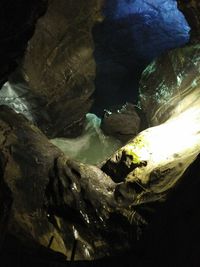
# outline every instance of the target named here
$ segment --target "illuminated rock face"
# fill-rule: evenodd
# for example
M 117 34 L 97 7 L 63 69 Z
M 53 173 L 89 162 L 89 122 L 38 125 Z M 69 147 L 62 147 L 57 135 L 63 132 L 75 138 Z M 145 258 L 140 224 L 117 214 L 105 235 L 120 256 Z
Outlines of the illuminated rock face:
M 150 64 L 143 73 L 140 83 L 140 93 L 139 102 L 141 107 L 145 113 L 150 126 L 154 126 L 164 122 L 170 118 L 178 115 L 190 108 L 195 106 L 198 111 L 199 84 L 200 68 L 200 46 L 198 45 L 188 46 L 184 48 L 174 50 L 167 53 Z
M 95 166 L 78 163 L 64 156 L 59 149 L 50 144 L 47 138 L 34 126 L 22 117 L 5 107 L 1 107 L 0 117 L 1 121 L 1 145 L 2 149 L 1 160 L 8 158 L 8 162 L 4 167 L 4 178 L 12 192 L 14 200 L 13 209 L 14 218 L 12 220 L 10 231 L 26 241 L 26 235 L 19 234 L 17 226 L 19 225 L 23 233 L 29 233 L 36 242 L 47 247 L 54 236 L 51 248 L 61 252 L 70 257 L 71 247 L 74 238 L 78 239 L 80 246 L 77 252 L 77 259 L 90 259 L 104 256 L 130 247 L 139 235 L 143 226 L 146 222 L 146 217 L 142 215 L 140 207 L 146 208 L 149 203 L 155 204 L 165 199 L 169 189 L 173 188 L 183 173 L 199 152 L 200 148 L 200 132 L 199 123 L 200 119 L 199 64 L 199 44 L 172 51 L 168 55 L 173 63 L 169 68 L 165 67 L 157 76 L 158 84 L 168 85 L 169 81 L 175 79 L 173 86 L 168 88 L 172 94 L 170 99 L 166 98 L 164 93 L 157 99 L 158 86 L 150 83 L 151 79 L 155 78 L 149 66 L 144 73 L 141 88 L 141 106 L 145 109 L 145 103 L 148 107 L 147 111 L 152 109 L 152 100 L 157 109 L 149 113 L 149 122 L 157 125 L 142 132 L 134 139 L 116 153 L 102 166 L 102 170 Z M 178 85 L 176 75 L 166 75 L 176 70 L 177 65 Z M 129 237 L 129 226 L 134 236 Z M 166 63 L 166 58 L 162 57 L 162 64 Z M 78 223 L 70 221 L 78 217 Z M 153 63 L 156 67 L 159 60 Z M 150 88 L 146 87 L 149 81 Z M 122 218 L 125 223 L 120 223 Z M 155 69 L 155 74 L 159 65 Z M 168 111 L 165 107 L 170 107 Z
M 189 29 L 181 13 L 177 10 L 175 1 L 164 2 L 158 1 L 154 2 L 148 1 L 106 1 L 104 10 L 105 20 L 101 25 L 102 29 L 99 38 L 102 40 L 96 40 L 96 35 L 92 33 L 95 24 L 103 19 L 100 14 L 102 0 L 73 2 L 60 1 L 58 6 L 56 1 L 51 0 L 46 14 L 39 20 L 33 37 L 30 41 L 21 67 L 22 75 L 31 89 L 34 97 L 38 99 L 38 112 L 36 118 L 37 125 L 50 137 L 74 137 L 80 135 L 83 128 L 85 114 L 89 111 L 93 102 L 95 71 L 95 60 L 96 60 L 98 73 L 102 61 L 103 79 L 101 73 L 97 74 L 96 93 L 97 102 L 102 102 L 103 108 L 110 108 L 110 104 L 121 104 L 128 100 L 133 102 L 136 97 L 133 88 L 137 88 L 138 78 L 133 79 L 133 75 L 140 76 L 136 72 L 138 65 L 144 64 L 167 49 L 183 44 L 187 41 Z M 94 46 L 93 38 L 95 42 L 95 59 L 93 58 Z M 101 49 L 108 54 L 103 56 Z M 15 77 L 14 82 L 20 82 Z M 98 49 L 100 45 L 100 54 Z
M 133 207 L 142 204 L 158 200 L 165 198 L 169 190 L 172 189 L 188 167 L 194 160 L 200 152 L 200 50 L 200 45 L 193 45 L 171 51 L 148 66 L 143 74 L 140 91 L 140 103 L 148 118 L 150 128 L 146 129 L 111 157 L 101 169 L 116 181 L 123 181 L 127 184 L 131 183 L 130 188 L 139 188 L 139 190 L 133 190 L 133 194 L 129 194 L 128 190 L 124 190 L 124 184 L 117 189 L 126 201 L 129 200 Z
M 78 224 L 80 234 L 79 239 L 84 245 L 85 250 L 77 256 L 81 258 L 90 258 L 90 251 L 86 249 L 87 245 L 95 256 L 96 250 L 100 251 L 99 255 L 106 255 L 108 251 L 128 247 L 127 229 L 120 234 L 121 226 L 114 228 L 119 221 L 114 219 L 114 223 L 109 223 L 107 229 L 106 221 L 111 213 L 117 212 L 129 219 L 131 223 L 137 224 L 137 214 L 134 208 L 142 203 L 152 202 L 162 199 L 165 195 L 165 191 L 171 188 L 199 151 L 199 64 L 199 46 L 195 46 L 171 52 L 169 57 L 174 63 L 168 69 L 167 65 L 161 74 L 157 73 L 158 85 L 161 78 L 165 85 L 174 77 L 176 82 L 164 92 L 172 92 L 170 100 L 163 94 L 159 95 L 162 90 L 157 90 L 157 85 L 143 89 L 151 78 L 148 74 L 149 69 L 144 73 L 141 91 L 141 105 L 145 110 L 145 105 L 151 110 L 153 101 L 157 109 L 149 115 L 149 122 L 155 125 L 167 121 L 163 124 L 149 129 L 141 133 L 130 143 L 113 156 L 120 164 L 120 156 L 123 155 L 123 161 L 126 165 L 122 177 L 126 181 L 122 184 L 116 184 L 97 167 L 77 163 L 64 157 L 61 152 L 49 143 L 47 139 L 39 130 L 24 119 L 5 108 L 1 108 L 1 168 L 1 173 L 14 194 L 14 220 L 12 226 L 16 231 L 19 222 L 26 234 L 31 234 L 38 242 L 46 247 L 49 246 L 52 236 L 54 237 L 52 249 L 58 250 L 70 256 L 71 242 L 77 235 L 77 229 L 66 225 L 67 218 L 71 219 L 68 209 L 70 205 L 85 222 L 90 222 L 88 227 Z M 119 234 L 119 238 L 114 243 L 112 237 L 107 247 L 106 242 L 102 239 L 100 230 L 107 231 L 107 237 L 111 234 L 111 229 L 114 237 Z M 176 65 L 178 75 L 167 76 L 166 73 Z M 5 199 L 5 195 L 10 193 L 0 191 L 0 200 Z M 9 203 L 1 206 L 1 210 L 11 207 Z M 90 243 L 95 245 L 93 253 Z M 2 220 L 7 222 L 6 213 Z M 158 61 L 154 64 L 159 69 Z M 131 185 L 138 185 L 139 190 Z M 16 232 L 27 241 L 26 237 Z M 87 242 L 81 237 L 82 232 Z M 166 58 L 162 58 L 163 65 Z M 51 207 L 51 214 L 47 213 Z M 0 227 L 0 232 L 5 230 Z M 150 96 L 156 96 L 153 100 Z M 121 169 L 115 168 L 115 172 Z M 151 93 L 148 98 L 149 89 Z M 7 159 L 6 164 L 2 164 Z M 169 110 L 164 108 L 168 106 Z

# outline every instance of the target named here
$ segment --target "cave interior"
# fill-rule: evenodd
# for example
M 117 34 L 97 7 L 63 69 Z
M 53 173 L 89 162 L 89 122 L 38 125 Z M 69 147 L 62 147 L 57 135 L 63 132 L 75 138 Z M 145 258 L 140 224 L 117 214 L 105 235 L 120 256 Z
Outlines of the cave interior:
M 21 0 L 11 1 L 1 0 L 0 4 L 1 10 L 0 23 L 0 81 L 1 85 L 0 96 L 0 263 L 1 267 L 18 266 L 133 266 L 198 266 L 200 250 L 200 211 L 199 207 L 200 195 L 198 191 L 200 182 L 200 5 L 197 0 L 83 0 L 72 1 L 60 0 Z

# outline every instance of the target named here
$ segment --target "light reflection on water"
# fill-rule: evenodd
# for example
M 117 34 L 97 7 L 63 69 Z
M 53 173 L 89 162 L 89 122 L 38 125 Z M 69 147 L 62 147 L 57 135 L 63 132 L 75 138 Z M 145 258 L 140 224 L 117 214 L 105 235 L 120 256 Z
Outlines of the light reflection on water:
M 107 136 L 106 137 L 100 128 L 101 120 L 95 114 L 89 113 L 86 116 L 86 122 L 84 130 L 81 136 L 76 138 L 56 138 L 51 140 L 52 143 L 58 147 L 68 156 L 72 158 L 80 161 L 84 163 L 92 164 L 96 164 L 100 163 L 106 159 L 122 145 L 117 139 Z

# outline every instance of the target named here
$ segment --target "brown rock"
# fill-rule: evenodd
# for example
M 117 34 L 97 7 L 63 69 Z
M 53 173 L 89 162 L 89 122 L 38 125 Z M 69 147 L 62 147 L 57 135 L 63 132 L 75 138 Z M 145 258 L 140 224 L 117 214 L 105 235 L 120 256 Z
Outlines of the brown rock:
M 76 259 L 92 259 L 102 257 L 117 250 L 124 250 L 130 246 L 130 240 L 127 239 L 127 224 L 122 225 L 116 221 L 112 221 L 111 214 L 121 214 L 126 217 L 128 213 L 123 214 L 123 211 L 115 200 L 114 192 L 116 185 L 108 176 L 97 167 L 76 162 L 64 156 L 60 150 L 49 142 L 45 135 L 36 127 L 21 115 L 17 114 L 6 106 L 0 106 L 0 144 L 1 148 L 0 159 L 0 163 L 7 159 L 2 168 L 4 175 L 4 180 L 12 195 L 13 201 L 8 232 L 13 235 L 28 248 L 35 250 L 40 247 L 49 247 L 53 250 L 61 253 L 70 258 L 74 240 L 77 239 L 78 245 L 76 252 Z M 6 221 L 6 215 L 0 219 L 0 230 L 4 231 L 2 226 L 7 226 Z M 0 194 L 1 208 L 6 202 L 6 196 Z M 112 242 L 112 247 L 109 238 L 110 233 L 116 236 L 116 242 Z M 121 243 L 117 242 L 120 237 Z M 0 232 L 0 236 L 2 239 L 2 232 Z
M 115 109 L 110 111 L 106 110 L 103 117 L 101 127 L 105 134 L 113 136 L 123 142 L 126 142 L 135 136 L 139 132 L 141 124 L 141 121 L 139 116 L 134 105 L 130 103 L 127 103 L 121 107 Z
M 91 32 L 93 26 L 100 17 L 99 13 L 102 0 L 88 1 L 79 0 L 75 2 L 62 0 L 58 2 L 55 0 L 50 0 L 48 10 L 44 17 L 39 20 L 35 33 L 29 44 L 21 69 L 24 78 L 33 92 L 44 100 L 45 104 L 43 107 L 49 116 L 48 126 L 45 127 L 44 122 L 38 118 L 38 124 L 45 133 L 52 138 L 56 136 L 78 136 L 83 126 L 85 114 L 88 112 L 93 102 L 92 95 L 94 91 L 95 65 L 93 54 L 94 45 Z

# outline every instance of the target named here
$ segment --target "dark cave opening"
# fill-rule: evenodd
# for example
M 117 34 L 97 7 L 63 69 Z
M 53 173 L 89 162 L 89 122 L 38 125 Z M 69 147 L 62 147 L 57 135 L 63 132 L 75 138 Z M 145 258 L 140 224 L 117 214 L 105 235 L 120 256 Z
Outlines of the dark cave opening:
M 185 45 L 188 42 L 190 29 L 182 13 L 178 10 L 176 0 L 165 1 L 161 0 L 146 0 L 142 1 L 138 0 L 110 0 L 105 2 L 103 9 L 104 20 L 95 25 L 93 29 L 93 35 L 95 46 L 94 56 L 96 63 L 95 96 L 95 102 L 91 111 L 102 117 L 103 109 L 108 109 L 114 106 L 122 106 L 125 102 L 137 103 L 138 95 L 138 87 L 142 72 L 149 63 L 163 53 L 171 49 Z

